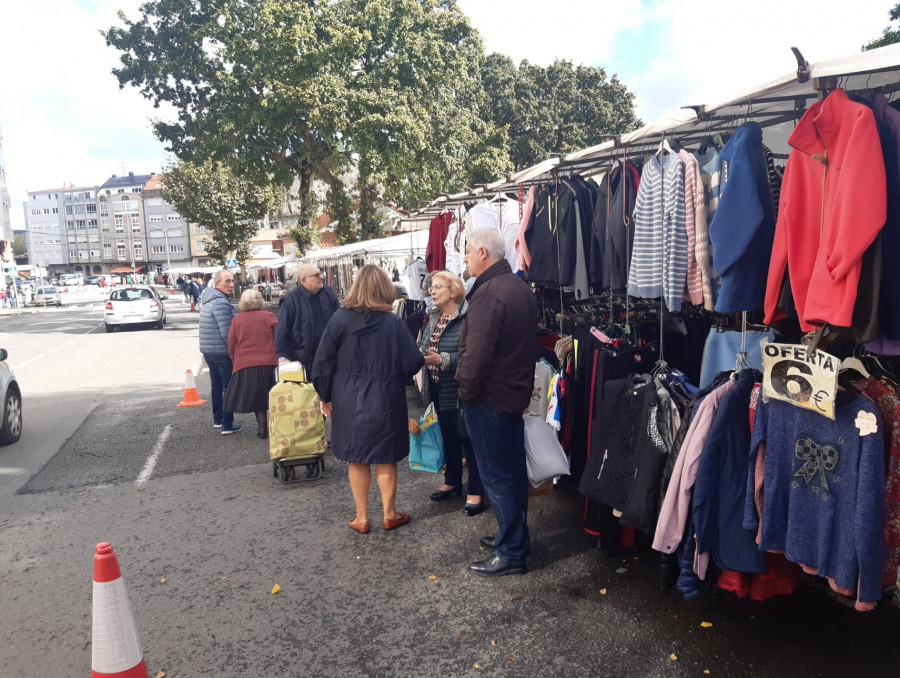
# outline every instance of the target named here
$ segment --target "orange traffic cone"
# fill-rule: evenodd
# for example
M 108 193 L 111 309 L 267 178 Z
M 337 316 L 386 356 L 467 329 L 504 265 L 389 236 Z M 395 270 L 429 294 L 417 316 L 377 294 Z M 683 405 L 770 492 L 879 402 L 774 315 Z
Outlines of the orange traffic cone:
M 192 301 L 190 305 L 190 311 L 193 312 L 196 310 L 194 301 Z
M 199 398 L 199 394 L 195 384 L 193 375 L 191 369 L 186 370 L 184 395 L 182 402 L 178 404 L 178 407 L 183 407 L 200 406 L 208 402 Z
M 96 546 L 94 558 L 93 577 L 92 669 L 92 678 L 149 678 L 129 601 L 118 563 L 111 544 L 104 542 Z

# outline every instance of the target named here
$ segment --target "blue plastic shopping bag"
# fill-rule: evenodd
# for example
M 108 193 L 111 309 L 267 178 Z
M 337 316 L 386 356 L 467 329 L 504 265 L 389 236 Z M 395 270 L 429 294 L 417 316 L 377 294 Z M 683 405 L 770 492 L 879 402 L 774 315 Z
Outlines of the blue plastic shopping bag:
M 432 419 L 433 423 L 422 430 L 419 434 L 410 433 L 410 446 L 409 463 L 411 469 L 437 473 L 444 467 L 445 459 L 444 447 L 439 425 Z M 420 426 L 425 426 L 427 414 L 420 419 Z

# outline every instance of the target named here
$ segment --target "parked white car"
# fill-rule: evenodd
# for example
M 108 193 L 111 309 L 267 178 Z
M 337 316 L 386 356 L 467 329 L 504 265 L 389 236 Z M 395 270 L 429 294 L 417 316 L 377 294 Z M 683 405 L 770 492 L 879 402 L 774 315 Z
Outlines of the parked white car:
M 12 370 L 5 362 L 9 353 L 4 349 L 0 349 L 0 393 L 3 397 L 0 424 L 0 445 L 9 445 L 19 440 L 22 432 L 22 409 L 21 392 Z
M 35 290 L 31 301 L 32 305 L 39 305 L 43 306 L 48 305 L 56 305 L 61 306 L 61 299 L 58 289 L 52 286 L 38 286 Z
M 131 286 L 118 287 L 111 291 L 104 309 L 104 317 L 106 332 L 113 332 L 117 326 L 132 324 L 152 324 L 158 329 L 163 329 L 166 319 L 164 303 L 154 288 L 144 285 L 135 285 Z

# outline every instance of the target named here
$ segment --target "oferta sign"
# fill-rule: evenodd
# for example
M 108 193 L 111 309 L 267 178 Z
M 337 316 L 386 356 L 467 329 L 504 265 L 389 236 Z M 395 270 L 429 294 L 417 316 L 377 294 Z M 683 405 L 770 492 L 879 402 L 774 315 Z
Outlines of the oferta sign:
M 818 350 L 809 353 L 804 345 L 776 344 L 763 340 L 761 344 L 763 364 L 763 399 L 773 398 L 823 415 L 833 420 L 835 416 L 835 400 L 837 392 L 840 359 Z

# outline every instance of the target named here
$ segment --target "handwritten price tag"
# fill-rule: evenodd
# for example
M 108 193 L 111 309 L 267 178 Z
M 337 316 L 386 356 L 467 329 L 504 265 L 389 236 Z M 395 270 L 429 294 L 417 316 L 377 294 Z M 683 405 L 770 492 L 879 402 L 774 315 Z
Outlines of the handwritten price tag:
M 763 397 L 766 401 L 771 398 L 787 402 L 798 407 L 816 412 L 833 420 L 835 416 L 835 401 L 838 383 L 839 359 L 819 350 L 809 353 L 803 345 L 775 344 L 762 340 L 761 344 L 763 363 Z

